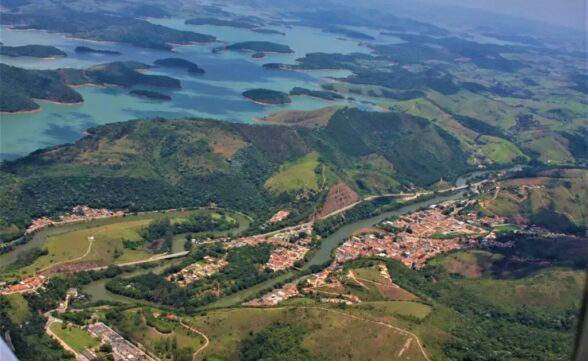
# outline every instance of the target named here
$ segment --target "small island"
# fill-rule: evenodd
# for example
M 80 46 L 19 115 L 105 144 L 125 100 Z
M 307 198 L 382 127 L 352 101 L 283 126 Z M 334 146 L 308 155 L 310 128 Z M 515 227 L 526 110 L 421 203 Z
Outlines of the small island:
M 219 52 L 227 50 L 230 51 L 248 51 L 270 53 L 292 53 L 294 52 L 289 46 L 281 44 L 265 41 L 248 41 L 244 42 L 240 42 L 232 44 L 227 46 L 214 49 L 213 52 Z
M 207 17 L 205 18 L 195 18 L 186 20 L 184 24 L 195 25 L 206 25 L 217 26 L 232 27 L 246 29 L 250 29 L 256 27 L 257 25 L 253 23 L 246 20 L 238 20 L 240 19 L 229 20 L 214 18 Z
M 0 45 L 0 55 L 11 57 L 32 57 L 46 59 L 52 59 L 56 57 L 64 57 L 68 55 L 61 50 L 53 46 L 39 45 L 10 46 L 9 46 Z
M 375 38 L 367 34 L 357 31 L 351 30 L 346 28 L 335 26 L 330 26 L 322 29 L 325 31 L 330 33 L 343 35 L 348 37 L 349 38 L 361 40 L 375 40 Z
M 313 90 L 305 88 L 299 87 L 295 87 L 290 91 L 289 96 L 306 96 L 320 99 L 330 101 L 339 100 L 345 98 L 343 96 L 337 93 L 331 91 L 321 90 Z
M 266 56 L 264 52 L 257 52 L 253 53 L 251 57 L 255 59 L 261 59 L 266 57 Z
M 129 93 L 130 95 L 142 98 L 145 98 L 154 100 L 169 101 L 172 99 L 171 96 L 157 92 L 148 90 L 131 90 Z
M 121 55 L 121 53 L 117 51 L 108 50 L 96 49 L 84 46 L 79 46 L 74 49 L 76 53 L 91 53 L 107 55 Z
M 182 68 L 186 69 L 190 74 L 196 75 L 205 73 L 205 71 L 196 64 L 187 60 L 180 58 L 166 58 L 160 59 L 155 61 L 154 64 L 165 67 L 169 67 Z
M 258 104 L 265 105 L 279 105 L 291 103 L 291 99 L 288 94 L 280 91 L 258 88 L 259 89 L 254 89 L 248 90 L 242 93 L 243 96 L 249 99 Z
M 254 28 L 249 30 L 251 30 L 251 31 L 262 34 L 273 35 L 286 35 L 285 33 L 277 30 L 272 29 L 260 28 Z

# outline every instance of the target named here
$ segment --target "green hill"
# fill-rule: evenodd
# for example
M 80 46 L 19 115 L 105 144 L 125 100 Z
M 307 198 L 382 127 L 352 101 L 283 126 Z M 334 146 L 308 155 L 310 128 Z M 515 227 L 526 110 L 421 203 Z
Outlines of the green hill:
M 3 163 L 0 175 L 6 180 L 0 190 L 0 215 L 3 228 L 13 224 L 24 228 L 31 218 L 63 211 L 80 204 L 96 207 L 125 208 L 135 211 L 207 205 L 213 201 L 220 206 L 264 216 L 281 205 L 289 204 L 300 187 L 266 187 L 277 182 L 281 171 L 285 171 L 309 153 L 313 155 L 313 165 L 308 169 L 312 178 L 319 162 L 332 171 L 331 178 L 344 180 L 361 192 L 378 192 L 369 185 L 377 183 L 373 178 L 390 188 L 399 184 L 425 186 L 441 178 L 447 179 L 466 171 L 465 156 L 455 139 L 424 119 L 393 113 L 372 113 L 349 109 L 336 112 L 326 127 L 318 130 L 298 127 L 238 124 L 198 119 L 174 120 L 140 120 L 111 124 L 90 129 L 88 135 L 76 143 L 38 151 L 17 161 Z M 372 172 L 356 172 L 367 155 Z M 422 146 L 415 150 L 417 139 Z M 393 164 L 394 171 L 387 170 Z M 315 182 L 308 187 L 316 188 Z

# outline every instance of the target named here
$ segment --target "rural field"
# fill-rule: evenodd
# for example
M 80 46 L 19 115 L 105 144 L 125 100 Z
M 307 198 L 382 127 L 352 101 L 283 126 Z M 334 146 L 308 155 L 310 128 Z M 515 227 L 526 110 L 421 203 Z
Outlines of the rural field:
M 274 175 L 266 181 L 265 185 L 272 193 L 279 193 L 292 191 L 309 190 L 317 191 L 319 188 L 319 175 L 317 175 L 315 171 L 320 165 L 318 152 L 311 152 L 302 158 L 295 161 L 284 164 L 278 173 Z
M 366 311 L 361 307 L 348 307 L 343 309 L 327 305 L 312 304 L 263 309 L 246 308 L 212 311 L 203 316 L 193 318 L 191 324 L 210 337 L 211 343 L 199 360 L 238 360 L 240 345 L 242 341 L 251 335 L 259 332 L 272 324 L 295 324 L 304 328 L 305 334 L 300 345 L 314 355 L 340 360 L 346 359 L 363 360 L 389 360 L 391 355 L 395 355 L 398 360 L 425 360 L 424 356 L 411 336 L 394 326 L 403 324 L 393 317 L 399 312 L 420 319 L 429 312 L 429 307 L 421 304 L 411 303 L 393 302 L 386 302 L 382 304 L 375 304 Z M 388 315 L 385 322 L 380 322 L 380 316 Z

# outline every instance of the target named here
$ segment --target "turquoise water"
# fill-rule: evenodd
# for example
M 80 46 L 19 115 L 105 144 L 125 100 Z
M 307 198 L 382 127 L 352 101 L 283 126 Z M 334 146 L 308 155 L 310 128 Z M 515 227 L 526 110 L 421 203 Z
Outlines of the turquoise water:
M 0 115 L 0 160 L 13 159 L 41 148 L 75 141 L 81 137 L 85 129 L 98 125 L 138 118 L 160 117 L 173 118 L 188 117 L 205 117 L 237 122 L 252 122 L 255 118 L 283 110 L 311 110 L 330 105 L 350 105 L 375 110 L 369 105 L 345 100 L 333 102 L 305 97 L 294 97 L 292 103 L 284 106 L 264 106 L 253 103 L 242 97 L 241 93 L 248 89 L 260 87 L 288 92 L 296 86 L 318 89 L 320 84 L 328 81 L 327 77 L 346 77 L 349 71 L 322 71 L 300 72 L 263 69 L 262 64 L 269 62 L 291 63 L 310 52 L 370 52 L 368 48 L 356 41 L 308 27 L 270 27 L 286 34 L 261 34 L 246 30 L 227 27 L 186 25 L 181 19 L 151 20 L 170 27 L 210 34 L 218 38 L 219 42 L 176 47 L 173 52 L 144 49 L 117 43 L 95 42 L 69 38 L 61 34 L 30 30 L 15 30 L 2 27 L 0 39 L 5 45 L 43 44 L 56 46 L 68 53 L 68 57 L 51 60 L 0 57 L 0 62 L 11 65 L 35 69 L 53 69 L 66 67 L 83 68 L 97 64 L 121 60 L 134 60 L 150 64 L 155 60 L 165 57 L 181 57 L 195 62 L 207 72 L 201 76 L 191 76 L 181 69 L 153 68 L 145 73 L 169 75 L 181 80 L 182 90 L 155 90 L 172 95 L 172 101 L 166 102 L 143 99 L 130 96 L 128 88 L 83 86 L 77 89 L 85 99 L 84 104 L 68 106 L 39 101 L 42 112 L 23 114 Z M 267 40 L 289 45 L 296 53 L 290 54 L 269 54 L 263 59 L 251 59 L 251 53 L 233 52 L 212 53 L 212 49 L 229 43 L 246 40 Z M 123 55 L 75 54 L 74 47 L 82 45 L 96 48 L 120 51 Z M 150 87 L 137 86 L 143 90 Z

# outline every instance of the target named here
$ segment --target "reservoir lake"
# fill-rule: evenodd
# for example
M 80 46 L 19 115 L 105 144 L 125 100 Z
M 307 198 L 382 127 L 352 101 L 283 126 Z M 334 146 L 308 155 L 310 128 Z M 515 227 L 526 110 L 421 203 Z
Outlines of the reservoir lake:
M 302 72 L 264 69 L 262 65 L 269 62 L 291 63 L 311 52 L 341 53 L 372 52 L 369 48 L 358 41 L 312 28 L 300 26 L 278 26 L 268 27 L 284 34 L 265 34 L 229 27 L 185 25 L 183 19 L 150 19 L 155 23 L 182 30 L 187 30 L 217 36 L 218 42 L 175 47 L 174 51 L 146 49 L 118 43 L 88 41 L 70 38 L 65 35 L 34 30 L 17 30 L 6 27 L 0 28 L 0 41 L 9 46 L 32 44 L 53 45 L 66 52 L 68 56 L 49 60 L 24 57 L 16 58 L 0 56 L 0 63 L 31 69 L 83 68 L 108 62 L 133 60 L 152 65 L 155 60 L 168 57 L 180 57 L 196 63 L 207 72 L 200 76 L 191 76 L 183 69 L 154 67 L 144 71 L 148 74 L 168 75 L 181 80 L 182 89 L 172 90 L 142 86 L 132 88 L 114 87 L 80 86 L 75 89 L 86 99 L 81 105 L 62 105 L 38 100 L 43 111 L 33 113 L 0 115 L 0 161 L 16 159 L 38 149 L 75 141 L 81 137 L 86 129 L 99 125 L 132 119 L 160 117 L 171 118 L 200 117 L 247 123 L 265 115 L 285 110 L 312 110 L 332 105 L 352 106 L 378 111 L 377 107 L 364 103 L 365 99 L 330 101 L 306 97 L 292 97 L 292 103 L 286 105 L 268 106 L 256 104 L 242 97 L 241 92 L 254 88 L 264 88 L 288 92 L 295 86 L 316 89 L 333 78 L 347 77 L 351 72 L 343 70 L 313 71 Z M 227 51 L 212 53 L 213 48 L 240 41 L 270 41 L 290 46 L 295 52 L 291 54 L 268 54 L 262 59 L 251 59 L 252 53 Z M 172 97 L 172 101 L 158 101 L 133 97 L 127 93 L 132 89 L 148 89 L 168 94 Z M 82 54 L 74 52 L 76 46 L 85 46 L 99 49 L 119 51 L 122 55 Z M 390 43 L 399 42 L 398 38 L 385 36 L 383 40 Z

